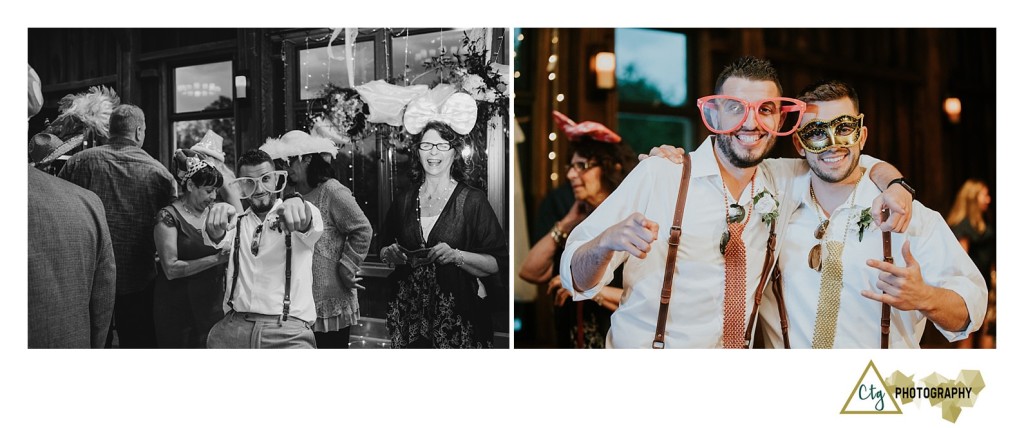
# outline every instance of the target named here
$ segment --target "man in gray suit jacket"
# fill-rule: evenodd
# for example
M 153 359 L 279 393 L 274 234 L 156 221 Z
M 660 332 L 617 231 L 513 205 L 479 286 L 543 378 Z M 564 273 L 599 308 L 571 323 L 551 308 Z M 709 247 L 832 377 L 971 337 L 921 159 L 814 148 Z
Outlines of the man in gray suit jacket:
M 28 166 L 28 348 L 102 348 L 105 343 L 113 311 L 115 286 L 115 266 L 113 250 L 103 205 L 98 197 L 92 192 Z M 29 67 L 29 119 L 37 112 L 42 103 L 38 79 Z M 33 94 L 39 102 L 33 103 Z

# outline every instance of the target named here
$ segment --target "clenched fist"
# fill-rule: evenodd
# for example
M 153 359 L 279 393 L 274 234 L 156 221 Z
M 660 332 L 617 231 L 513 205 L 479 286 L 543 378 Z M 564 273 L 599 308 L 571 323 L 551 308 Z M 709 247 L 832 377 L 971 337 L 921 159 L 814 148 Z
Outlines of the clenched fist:
M 227 203 L 217 203 L 211 207 L 207 216 L 206 225 L 207 233 L 212 240 L 219 242 L 224 236 L 228 230 L 232 230 L 235 226 L 234 221 L 237 214 L 235 207 Z
M 312 215 L 310 207 L 300 198 L 289 198 L 279 205 L 275 212 L 278 217 L 278 223 L 285 232 L 304 232 L 308 230 L 311 224 Z
M 642 214 L 638 212 L 629 216 L 624 220 L 610 227 L 599 236 L 599 246 L 605 250 L 614 251 L 625 251 L 635 257 L 643 259 L 651 249 L 651 243 L 657 239 L 659 227 L 657 223 L 648 219 Z

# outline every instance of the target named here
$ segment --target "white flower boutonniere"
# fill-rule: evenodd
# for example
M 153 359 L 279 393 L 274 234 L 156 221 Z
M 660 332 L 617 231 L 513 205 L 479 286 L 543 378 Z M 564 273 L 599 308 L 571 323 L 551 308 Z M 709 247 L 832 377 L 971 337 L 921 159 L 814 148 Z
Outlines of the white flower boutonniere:
M 754 211 L 761 215 L 761 220 L 767 224 L 769 228 L 778 217 L 779 213 L 779 203 L 776 199 L 767 189 L 763 189 L 762 191 L 755 195 L 753 200 L 754 204 Z

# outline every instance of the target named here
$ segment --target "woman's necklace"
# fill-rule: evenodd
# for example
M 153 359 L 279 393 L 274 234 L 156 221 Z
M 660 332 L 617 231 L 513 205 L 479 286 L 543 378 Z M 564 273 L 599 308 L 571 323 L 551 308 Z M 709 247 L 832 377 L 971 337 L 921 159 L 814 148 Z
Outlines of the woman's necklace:
M 752 177 L 750 186 L 751 188 L 750 193 L 751 197 L 748 203 L 748 208 L 738 204 L 729 204 L 729 192 L 725 184 L 724 177 L 722 178 L 724 203 L 725 203 L 726 228 L 722 235 L 720 242 L 720 252 L 724 255 L 727 244 L 731 238 L 731 234 L 728 227 L 729 223 L 736 223 L 742 221 L 744 228 L 751 216 L 746 214 L 752 209 L 757 170 L 756 166 Z
M 438 186 L 433 193 L 426 192 L 425 190 L 417 193 L 417 207 L 423 211 L 433 213 L 435 209 L 439 207 L 443 208 L 450 196 L 450 192 L 454 187 L 456 180 L 452 179 L 450 180 L 451 186 L 442 187 Z M 421 199 L 420 193 L 422 193 L 426 196 L 426 200 Z

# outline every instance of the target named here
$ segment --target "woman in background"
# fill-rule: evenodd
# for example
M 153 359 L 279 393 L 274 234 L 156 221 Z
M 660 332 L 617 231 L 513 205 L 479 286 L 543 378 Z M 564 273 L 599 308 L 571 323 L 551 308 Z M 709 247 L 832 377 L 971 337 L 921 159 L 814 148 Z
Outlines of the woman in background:
M 357 290 L 362 288 L 359 284 L 358 270 L 368 251 L 373 232 L 369 221 L 359 206 L 351 190 L 336 180 L 330 161 L 337 153 L 336 147 L 329 139 L 311 136 L 305 132 L 296 130 L 287 133 L 279 139 L 270 139 L 261 149 L 286 165 L 289 185 L 319 209 L 324 221 L 324 232 L 315 245 L 313 263 L 313 293 L 318 317 L 313 327 L 317 349 L 344 349 L 349 347 L 351 327 L 359 321 L 359 303 Z
M 959 342 L 960 348 L 995 348 L 995 300 L 996 296 L 995 283 L 995 228 L 985 221 L 985 215 L 991 202 L 991 198 L 988 187 L 984 182 L 976 179 L 968 179 L 961 187 L 947 221 L 954 234 L 984 277 L 989 290 L 989 309 L 981 328 L 967 339 Z
M 154 290 L 154 317 L 158 348 L 205 348 L 209 331 L 224 315 L 222 310 L 224 265 L 228 260 L 228 253 L 205 245 L 202 235 L 206 215 L 224 181 L 217 169 L 194 154 L 177 150 L 172 161 L 181 190 L 179 198 L 159 211 L 153 234 L 159 261 L 159 270 Z
M 636 164 L 636 156 L 627 144 L 621 144 L 621 138 L 603 125 L 595 122 L 575 123 L 556 110 L 555 121 L 569 140 L 572 157 L 566 168 L 566 178 L 572 186 L 574 201 L 568 209 L 555 207 L 558 203 L 545 198 L 536 226 L 542 230 L 551 229 L 532 246 L 520 269 L 519 276 L 529 282 L 547 287 L 548 294 L 554 294 L 556 340 L 559 347 L 603 348 L 612 312 L 617 309 L 623 292 L 621 267 L 615 271 L 615 277 L 609 287 L 604 287 L 591 301 L 571 302 L 567 308 L 565 303 L 571 295 L 561 285 L 558 269 L 565 241 L 571 231 L 611 194 Z M 552 225 L 551 219 L 562 218 Z
M 493 331 L 490 313 L 484 299 L 487 293 L 481 280 L 489 281 L 508 260 L 507 238 L 483 191 L 466 185 L 466 163 L 461 153 L 465 144 L 463 136 L 470 132 L 476 121 L 476 102 L 466 94 L 456 93 L 441 102 L 441 106 L 420 107 L 415 100 L 406 111 L 405 127 L 414 137 L 411 177 L 415 187 L 397 196 L 389 209 L 381 240 L 383 246 L 380 256 L 383 261 L 396 267 L 390 278 L 396 293 L 389 303 L 387 326 L 392 348 L 480 348 L 493 346 Z M 432 114 L 418 115 L 421 110 L 463 112 L 460 116 L 441 122 Z M 421 97 L 420 103 L 432 103 L 427 97 Z

